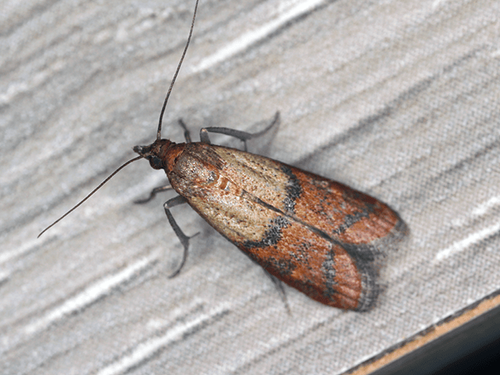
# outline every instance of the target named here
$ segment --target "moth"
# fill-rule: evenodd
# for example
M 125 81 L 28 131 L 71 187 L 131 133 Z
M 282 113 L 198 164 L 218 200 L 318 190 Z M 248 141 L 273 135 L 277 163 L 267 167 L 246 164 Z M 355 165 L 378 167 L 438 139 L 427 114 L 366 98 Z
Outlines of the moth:
M 329 306 L 359 311 L 370 310 L 378 294 L 375 269 L 372 265 L 375 256 L 385 247 L 391 247 L 403 237 L 407 229 L 400 217 L 390 207 L 374 198 L 342 184 L 271 159 L 236 149 L 211 144 L 208 133 L 220 133 L 235 137 L 245 142 L 250 139 L 261 135 L 279 123 L 279 113 L 264 131 L 253 134 L 226 128 L 208 127 L 200 130 L 200 142 L 193 142 L 185 124 L 180 122 L 185 131 L 186 142 L 177 144 L 161 137 L 162 120 L 169 97 L 191 40 L 198 4 L 197 0 L 187 42 L 162 107 L 156 139 L 152 144 L 132 148 L 139 156 L 125 163 L 73 208 L 43 231 L 39 236 L 79 206 L 120 170 L 130 163 L 142 158 L 147 159 L 153 169 L 165 171 L 170 184 L 156 188 L 144 202 L 152 199 L 159 191 L 174 190 L 180 195 L 167 201 L 163 206 L 169 222 L 184 248 L 183 258 L 173 276 L 179 274 L 187 258 L 190 239 L 177 224 L 170 210 L 174 206 L 186 203 L 215 229 L 257 263 L 261 265 L 269 275 L 297 289 L 313 299 Z

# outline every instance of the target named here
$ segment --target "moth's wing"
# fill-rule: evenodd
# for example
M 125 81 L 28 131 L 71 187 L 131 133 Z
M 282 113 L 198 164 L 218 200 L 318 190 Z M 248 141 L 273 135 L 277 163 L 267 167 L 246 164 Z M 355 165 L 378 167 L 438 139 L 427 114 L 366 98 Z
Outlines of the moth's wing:
M 370 259 L 376 253 L 393 246 L 407 233 L 407 227 L 398 214 L 385 204 L 368 195 L 331 180 L 264 157 L 221 147 L 215 147 L 214 152 L 227 163 L 223 163 L 222 172 L 229 180 L 236 181 L 249 193 L 286 214 L 325 232 L 332 238 L 340 242 L 350 251 L 358 256 Z
M 407 232 L 407 227 L 398 214 L 385 204 L 374 198 L 337 182 L 306 172 L 294 167 L 290 167 L 291 172 L 295 177 L 302 190 L 298 199 L 296 199 L 293 213 L 296 217 L 313 225 L 341 243 L 354 256 L 370 259 L 377 253 L 396 245 Z
M 336 244 L 330 239 L 323 236 L 307 225 L 278 212 L 254 196 L 243 191 L 237 186 L 230 183 L 229 188 L 230 194 L 224 194 L 227 190 L 214 187 L 205 190 L 205 198 L 192 197 L 188 202 L 207 222 L 272 275 L 316 300 L 327 305 L 344 309 L 365 310 L 369 308 L 376 296 L 376 290 L 372 274 L 365 269 L 347 251 L 341 244 Z
M 221 147 L 212 146 L 194 150 L 189 158 L 179 160 L 184 166 L 176 174 L 185 173 L 182 179 L 183 189 L 180 193 L 185 196 L 191 206 L 213 227 L 276 277 L 318 301 L 336 307 L 359 310 L 367 310 L 375 298 L 376 292 L 372 271 L 350 255 L 348 248 L 341 241 L 331 238 L 327 231 L 316 227 L 323 219 L 324 226 L 329 224 L 323 211 L 313 212 L 318 209 L 315 202 L 302 201 L 307 197 L 308 187 L 302 188 L 299 183 L 311 183 L 305 180 L 300 171 L 270 159 Z M 190 178 L 187 171 L 200 170 L 196 178 Z M 301 208 L 307 215 L 300 217 L 296 208 Z M 336 197 L 326 195 L 320 199 Z

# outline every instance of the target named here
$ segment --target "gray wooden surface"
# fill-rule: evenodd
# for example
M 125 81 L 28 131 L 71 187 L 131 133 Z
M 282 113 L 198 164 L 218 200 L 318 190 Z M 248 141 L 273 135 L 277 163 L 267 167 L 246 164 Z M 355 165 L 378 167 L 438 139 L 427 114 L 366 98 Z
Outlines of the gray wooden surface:
M 3 374 L 281 374 L 336 374 L 345 372 L 499 289 L 500 243 L 499 1 L 250 1 L 202 0 L 193 42 L 167 110 L 163 136 L 179 142 L 184 138 L 176 122 L 181 116 L 192 129 L 195 140 L 201 126 L 225 126 L 243 130 L 258 129 L 279 110 L 283 121 L 273 137 L 251 143 L 251 150 L 337 180 L 374 195 L 398 211 L 412 232 L 398 252 L 388 254 L 379 279 L 385 288 L 374 310 L 368 313 L 345 312 L 321 305 L 287 287 L 292 316 L 288 315 L 272 283 L 260 269 L 186 207 L 174 208 L 174 214 L 187 234 L 202 233 L 193 240 L 187 265 L 176 279 L 167 278 L 180 260 L 182 248 L 167 223 L 162 206 L 168 193 L 143 206 L 132 203 L 166 180 L 163 172 L 153 171 L 144 160 L 127 167 L 81 208 L 37 240 L 36 235 L 67 210 L 123 162 L 135 156 L 130 147 L 153 141 L 160 106 L 187 35 L 194 1 L 110 1 L 105 2 L 36 0 L 0 3 L 0 218 L 0 357 Z M 221 135 L 213 141 L 240 146 Z

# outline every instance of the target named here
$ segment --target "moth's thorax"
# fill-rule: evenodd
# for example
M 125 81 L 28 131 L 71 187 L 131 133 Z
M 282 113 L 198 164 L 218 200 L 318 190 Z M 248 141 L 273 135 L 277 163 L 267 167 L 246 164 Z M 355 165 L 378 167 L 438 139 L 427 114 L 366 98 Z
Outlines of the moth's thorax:
M 175 190 L 182 194 L 190 195 L 194 193 L 193 189 L 207 187 L 217 183 L 219 179 L 219 175 L 222 168 L 223 162 L 217 154 L 208 145 L 201 143 L 188 143 L 186 144 L 179 144 L 169 149 L 169 152 L 166 158 L 165 170 L 170 181 Z

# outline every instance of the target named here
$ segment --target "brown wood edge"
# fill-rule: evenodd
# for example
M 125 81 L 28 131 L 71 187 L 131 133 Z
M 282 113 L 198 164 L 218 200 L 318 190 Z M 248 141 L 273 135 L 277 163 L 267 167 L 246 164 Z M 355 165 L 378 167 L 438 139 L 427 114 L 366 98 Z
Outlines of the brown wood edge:
M 387 349 L 378 355 L 349 370 L 342 374 L 359 375 L 369 374 L 381 368 L 437 339 L 457 328 L 462 326 L 467 323 L 500 305 L 500 289 L 480 301 L 473 304 L 445 318 L 440 322 L 434 325 Z

